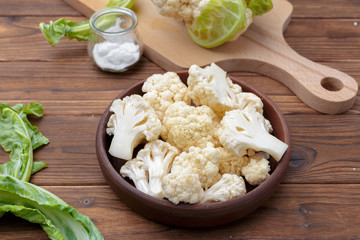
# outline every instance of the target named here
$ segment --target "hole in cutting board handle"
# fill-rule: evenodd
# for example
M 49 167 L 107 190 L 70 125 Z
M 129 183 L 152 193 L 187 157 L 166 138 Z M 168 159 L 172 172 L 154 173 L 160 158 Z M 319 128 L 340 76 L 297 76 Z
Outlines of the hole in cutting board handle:
M 338 79 L 330 77 L 326 77 L 321 80 L 321 86 L 327 90 L 330 91 L 340 91 L 344 86 L 342 82 Z

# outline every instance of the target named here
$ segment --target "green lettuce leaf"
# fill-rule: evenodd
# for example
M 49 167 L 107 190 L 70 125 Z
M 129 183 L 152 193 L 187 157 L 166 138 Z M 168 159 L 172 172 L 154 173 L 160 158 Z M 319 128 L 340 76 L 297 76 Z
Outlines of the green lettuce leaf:
M 35 161 L 34 163 L 33 161 L 33 166 L 32 168 L 31 175 L 36 174 L 34 173 L 38 172 L 44 168 L 47 167 L 47 163 L 40 161 Z
M 30 183 L 22 181 L 10 176 L 0 175 L 0 214 L 6 212 L 10 212 L 17 216 L 34 223 L 40 224 L 41 226 L 51 239 L 66 240 L 74 239 L 78 240 L 87 239 L 93 240 L 104 239 L 89 217 L 81 214 L 75 209 L 53 194 L 46 190 Z
M 25 181 L 29 181 L 30 177 L 34 170 L 39 171 L 41 169 L 45 167 L 44 163 L 37 163 L 35 170 L 33 167 L 33 150 L 49 142 L 49 140 L 40 133 L 37 127 L 31 125 L 31 124 L 27 118 L 27 114 L 33 114 L 37 116 L 42 116 L 43 110 L 41 104 L 35 103 L 28 104 L 25 108 L 23 104 L 18 104 L 11 108 L 7 103 L 2 103 L 0 106 L 0 144 L 4 149 L 5 151 L 10 152 L 10 161 L 0 165 L 0 174 L 9 175 Z

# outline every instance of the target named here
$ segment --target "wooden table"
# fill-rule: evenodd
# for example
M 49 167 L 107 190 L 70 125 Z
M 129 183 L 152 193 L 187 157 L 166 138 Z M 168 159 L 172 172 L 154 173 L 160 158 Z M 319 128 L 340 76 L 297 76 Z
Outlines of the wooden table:
M 155 73 L 164 73 L 162 69 L 144 57 L 134 69 L 123 74 L 111 74 L 102 72 L 93 66 L 89 60 L 84 42 L 63 40 L 56 48 L 50 47 L 39 30 L 38 24 L 63 17 L 75 20 L 86 20 L 81 14 L 60 0 L 11 0 L 0 0 L 0 102 L 6 102 L 11 105 L 36 101 L 44 104 L 45 114 L 43 118 L 33 121 L 50 140 L 50 144 L 35 153 L 35 160 L 48 162 L 48 167 L 31 178 L 31 182 L 52 192 L 93 220 L 105 239 L 304 239 L 360 239 L 360 99 L 359 94 L 352 109 L 341 115 L 324 115 L 316 112 L 305 105 L 290 91 L 279 83 L 266 77 L 246 72 L 236 72 L 231 74 L 247 81 L 267 94 L 277 103 L 289 123 L 293 144 L 292 159 L 286 176 L 275 194 L 259 209 L 244 219 L 224 226 L 208 229 L 183 229 L 159 224 L 148 220 L 128 209 L 109 188 L 100 170 L 95 153 L 95 132 L 101 115 L 107 106 L 122 90 Z M 349 74 L 360 83 L 360 0 L 290 0 L 294 6 L 293 18 L 285 33 L 286 40 L 301 55 Z M 0 239 L 48 239 L 39 226 L 7 214 L 0 221 Z M 0 150 L 0 164 L 8 160 L 8 153 Z

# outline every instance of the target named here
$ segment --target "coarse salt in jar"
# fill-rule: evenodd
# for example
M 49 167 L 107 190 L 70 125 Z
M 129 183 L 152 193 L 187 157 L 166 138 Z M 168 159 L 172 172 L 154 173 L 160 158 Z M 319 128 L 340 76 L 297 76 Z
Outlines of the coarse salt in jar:
M 143 52 L 143 43 L 136 29 L 137 23 L 137 18 L 135 13 L 131 10 L 127 8 L 117 7 L 108 7 L 95 12 L 91 17 L 89 23 L 92 31 L 88 43 L 88 53 L 94 64 L 104 71 L 115 72 L 124 72 L 139 61 Z

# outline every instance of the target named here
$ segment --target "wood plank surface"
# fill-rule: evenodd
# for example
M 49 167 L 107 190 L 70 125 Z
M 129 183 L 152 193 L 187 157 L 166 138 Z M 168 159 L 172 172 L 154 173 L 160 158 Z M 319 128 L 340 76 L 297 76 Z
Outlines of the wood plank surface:
M 297 19 L 293 18 L 284 34 L 285 38 L 290 46 L 297 52 L 305 57 L 318 62 L 337 60 L 338 61 L 347 61 L 351 60 L 359 61 L 360 51 L 360 44 L 358 40 L 360 33 L 360 19 L 359 25 L 354 26 L 355 19 L 334 19 L 330 21 L 322 19 Z M 39 23 L 43 22 L 47 23 L 51 20 L 57 20 L 52 16 L 47 16 L 43 17 L 28 17 L 8 18 L 0 17 L 0 29 L 8 34 L 0 39 L 0 44 L 4 47 L 0 57 L 0 61 L 72 61 L 89 61 L 86 49 L 86 42 L 79 42 L 76 40 L 62 40 L 60 44 L 53 48 L 48 44 L 38 27 Z M 87 19 L 84 17 L 73 17 L 66 15 L 68 19 L 76 21 L 82 21 Z M 18 53 L 15 42 L 20 43 L 22 55 Z M 19 34 L 27 36 L 19 38 Z
M 164 71 L 144 58 L 135 68 L 123 74 L 118 75 L 116 74 L 104 73 L 95 68 L 90 62 L 77 62 L 75 66 L 72 62 L 24 62 L 15 66 L 13 62 L 0 62 L 0 101 L 6 101 L 13 104 L 23 102 L 29 102 L 29 99 L 43 102 L 47 113 L 49 111 L 53 114 L 82 114 L 89 115 L 93 114 L 98 115 L 102 113 L 107 105 L 122 91 L 133 84 L 150 76 L 155 73 L 163 73 Z M 260 75 L 243 72 L 232 72 L 231 76 L 248 82 L 261 90 L 272 98 L 279 106 L 283 112 L 287 114 L 299 112 L 306 113 L 312 113 L 316 112 L 305 105 L 287 88 L 276 81 Z M 327 62 L 326 65 L 336 68 L 349 74 L 359 81 L 360 77 L 359 63 L 355 62 L 346 63 L 332 62 Z M 351 110 L 345 114 L 359 114 L 360 110 L 358 99 Z M 53 76 L 57 76 L 55 80 Z M 61 112 L 57 111 L 61 108 Z
M 125 239 L 157 239 L 161 240 L 174 239 L 281 239 L 357 239 L 360 234 L 360 229 L 357 227 L 360 223 L 360 185 L 354 184 L 319 185 L 315 184 L 282 184 L 271 198 L 261 207 L 247 217 L 230 224 L 210 229 L 194 229 L 178 228 L 153 222 L 133 212 L 126 207 L 107 186 L 55 187 L 43 187 L 61 198 L 84 214 L 90 216 L 93 221 L 106 239 L 112 240 Z M 38 225 L 29 223 L 15 217 L 7 215 L 0 220 L 0 236 L 6 236 L 5 239 L 47 239 L 46 235 Z
M 343 115 L 327 117 L 325 124 L 323 115 L 294 115 L 285 115 L 292 135 L 293 147 L 290 165 L 284 181 L 286 183 L 360 183 L 360 163 L 359 158 L 360 150 L 360 125 L 358 121 L 358 115 Z M 44 135 L 49 137 L 50 144 L 35 152 L 34 157 L 36 161 L 45 161 L 50 166 L 33 176 L 32 182 L 39 185 L 87 185 L 106 184 L 99 167 L 95 153 L 95 135 L 100 116 L 51 116 L 45 115 L 41 120 L 35 123 Z M 0 155 L 0 163 L 8 160 L 8 154 L 1 150 Z
M 109 103 L 123 90 L 155 73 L 164 73 L 163 69 L 144 57 L 134 68 L 123 74 L 104 73 L 93 66 L 87 56 L 86 42 L 64 40 L 54 49 L 48 44 L 38 28 L 38 24 L 63 17 L 78 21 L 88 19 L 61 0 L 14 0 L 10 1 L 0 0 L 0 101 L 12 104 L 38 101 L 44 105 L 45 115 L 40 119 L 34 118 L 30 119 L 51 142 L 34 153 L 35 161 L 45 161 L 49 166 L 32 177 L 31 182 L 51 191 L 94 221 L 105 239 L 289 239 L 360 239 L 360 151 L 360 92 L 351 110 L 341 115 L 323 115 L 306 106 L 287 88 L 275 80 L 256 74 L 245 72 L 231 72 L 232 76 L 246 81 L 263 91 L 276 103 L 284 114 L 290 129 L 293 145 L 292 155 L 288 170 L 280 186 L 272 197 L 254 213 L 243 219 L 227 225 L 208 229 L 184 229 L 155 223 L 133 212 L 122 203 L 107 185 L 98 164 L 95 151 L 95 133 L 101 115 Z M 360 85 L 360 0 L 289 0 L 294 7 L 291 21 L 284 35 L 290 46 L 300 54 L 312 60 L 350 74 Z M 0 221 L 0 239 L 11 240 L 49 239 L 41 227 L 7 214 Z M 0 164 L 8 160 L 8 154 L 0 149 Z
M 288 0 L 293 4 L 294 8 L 293 15 L 292 13 L 293 18 L 331 18 L 335 19 L 338 18 L 347 19 L 354 18 L 359 20 L 358 7 L 358 0 L 315 0 L 317 1 L 309 0 Z M 82 14 L 75 10 L 61 0 L 34 0 L 30 1 L 26 0 L 15 0 L 17 1 L 0 0 L 0 16 L 55 16 L 61 17 L 66 16 L 81 16 Z
M 10 20 L 18 16 L 57 16 L 61 17 L 65 15 L 70 16 L 81 16 L 81 14 L 76 10 L 72 8 L 61 0 L 30 0 L 32 1 L 26 0 L 18 0 L 14 1 L 0 0 L 0 16 L 8 16 Z

